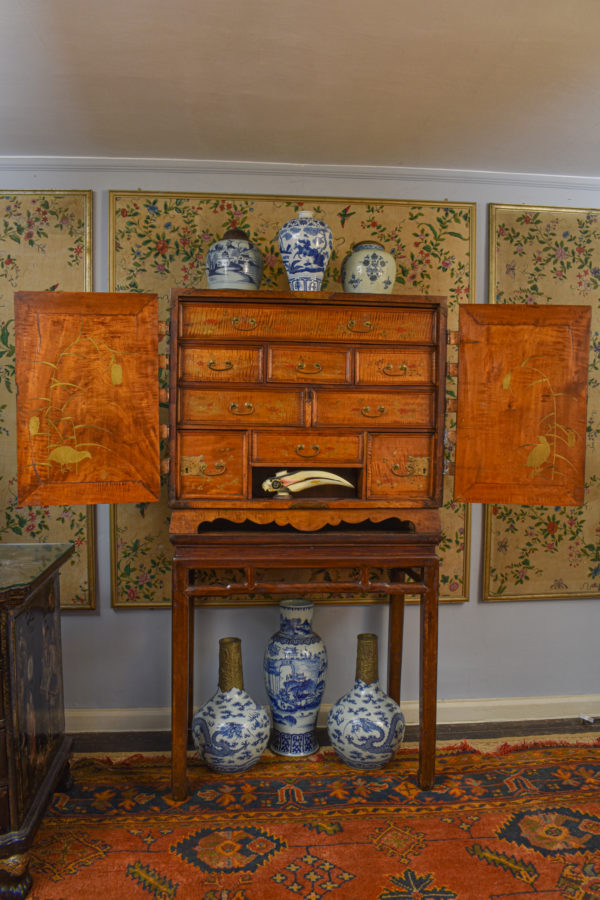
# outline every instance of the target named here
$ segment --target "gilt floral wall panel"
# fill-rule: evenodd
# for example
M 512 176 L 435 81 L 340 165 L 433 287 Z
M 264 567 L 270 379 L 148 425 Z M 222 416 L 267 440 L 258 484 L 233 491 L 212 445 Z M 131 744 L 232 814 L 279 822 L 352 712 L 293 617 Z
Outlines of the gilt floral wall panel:
M 484 600 L 516 600 L 600 596 L 600 210 L 502 205 L 491 205 L 490 210 L 490 303 L 590 305 L 591 309 L 591 340 L 588 375 L 586 454 L 584 502 L 582 506 L 526 506 L 493 504 L 487 508 L 484 577 Z
M 16 405 L 15 400 L 14 293 L 19 290 L 62 291 L 85 291 L 91 289 L 92 195 L 90 191 L 11 191 L 0 193 L 0 218 L 2 225 L 0 236 L 0 428 L 2 432 L 2 452 L 0 460 L 0 541 L 5 543 L 34 541 L 49 542 L 72 541 L 76 550 L 61 572 L 61 603 L 63 608 L 90 609 L 95 607 L 93 510 L 83 505 L 17 506 Z
M 370 238 L 380 241 L 397 259 L 396 294 L 442 294 L 449 298 L 449 328 L 457 329 L 459 303 L 470 302 L 474 275 L 475 205 L 353 199 L 303 198 L 134 192 L 110 192 L 111 290 L 156 292 L 159 296 L 161 321 L 169 320 L 169 294 L 171 287 L 207 288 L 204 266 L 207 249 L 231 227 L 243 228 L 263 253 L 265 265 L 261 289 L 289 289 L 277 242 L 278 229 L 302 208 L 311 209 L 332 227 L 334 246 L 322 290 L 341 290 L 340 271 L 342 262 L 354 242 Z M 168 536 L 169 513 L 164 475 L 163 498 L 159 504 L 126 504 L 113 507 L 113 603 L 117 606 L 163 606 L 170 602 L 170 573 L 171 547 Z M 469 508 L 452 500 L 452 475 L 445 476 L 445 503 L 442 513 L 444 536 L 440 551 L 442 559 L 442 600 L 468 600 Z M 159 375 L 162 389 L 168 386 L 166 336 L 161 349 L 165 358 Z M 447 397 L 456 399 L 456 376 L 448 376 Z M 450 432 L 455 426 L 455 413 L 450 412 L 446 423 Z M 161 405 L 161 422 L 167 423 L 167 402 Z M 454 447 L 449 440 L 447 456 L 450 463 Z M 167 456 L 167 441 L 163 439 L 162 456 Z M 455 347 L 451 347 L 449 357 L 453 362 Z M 322 573 L 325 585 L 330 574 Z

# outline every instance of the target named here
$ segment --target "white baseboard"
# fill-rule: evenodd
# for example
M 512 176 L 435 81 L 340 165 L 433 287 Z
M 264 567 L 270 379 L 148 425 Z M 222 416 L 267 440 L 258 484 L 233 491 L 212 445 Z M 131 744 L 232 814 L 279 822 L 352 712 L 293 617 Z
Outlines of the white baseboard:
M 546 697 L 473 699 L 463 700 L 439 700 L 437 707 L 437 724 L 452 724 L 573 718 L 583 715 L 600 718 L 600 694 Z M 171 717 L 170 707 L 159 708 L 105 709 L 65 709 L 66 731 L 71 734 L 84 733 L 165 731 L 170 729 Z M 401 704 L 408 725 L 418 724 L 418 701 L 409 701 Z M 325 704 L 320 708 L 318 726 L 325 726 L 331 704 Z

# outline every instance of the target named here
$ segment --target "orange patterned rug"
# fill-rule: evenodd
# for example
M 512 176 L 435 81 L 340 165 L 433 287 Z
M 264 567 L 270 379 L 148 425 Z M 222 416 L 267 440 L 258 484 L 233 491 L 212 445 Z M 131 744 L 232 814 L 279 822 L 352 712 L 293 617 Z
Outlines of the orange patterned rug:
M 592 744 L 532 744 L 501 748 L 495 753 L 481 753 L 465 744 L 439 750 L 435 789 L 422 792 L 416 780 L 417 750 L 403 748 L 389 766 L 367 773 L 349 769 L 328 748 L 305 760 L 288 760 L 268 754 L 248 773 L 224 776 L 209 772 L 198 761 L 190 761 L 190 797 L 177 804 L 169 796 L 169 759 L 136 755 L 118 763 L 109 759 L 78 759 L 71 765 L 74 783 L 69 792 L 56 794 L 37 834 L 31 853 L 32 900 L 266 900 L 455 900 L 527 900 L 595 900 L 600 897 L 600 739 Z

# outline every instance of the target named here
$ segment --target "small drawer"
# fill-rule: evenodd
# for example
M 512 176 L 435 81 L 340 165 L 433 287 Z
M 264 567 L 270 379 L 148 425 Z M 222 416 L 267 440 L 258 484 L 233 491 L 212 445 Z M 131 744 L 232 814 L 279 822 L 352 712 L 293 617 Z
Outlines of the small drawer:
M 368 438 L 367 499 L 396 499 L 424 501 L 433 500 L 435 479 L 434 464 L 434 439 L 432 435 L 369 434 Z
M 402 348 L 368 349 L 364 348 L 356 350 L 356 384 L 385 384 L 391 386 L 430 384 L 435 383 L 435 374 L 434 365 L 435 357 L 433 349 Z
M 363 435 L 359 433 L 332 434 L 310 430 L 281 432 L 257 431 L 252 433 L 252 461 L 256 464 L 279 466 L 302 466 L 305 462 L 316 463 L 320 467 L 336 465 L 355 465 L 363 463 Z
M 267 380 L 274 382 L 332 383 L 337 384 L 351 383 L 351 355 L 349 351 L 332 349 L 297 347 L 276 346 L 268 349 Z
M 257 383 L 262 380 L 262 347 L 234 347 L 225 345 L 204 347 L 179 346 L 179 377 L 184 380 L 200 382 L 250 382 Z
M 180 390 L 180 416 L 183 424 L 217 424 L 221 426 L 247 428 L 257 425 L 265 425 L 300 426 L 304 425 L 304 402 L 303 391 L 230 389 L 226 390 L 208 389 L 197 389 L 189 387 Z
M 247 437 L 245 432 L 231 430 L 224 432 L 183 432 L 178 435 L 176 473 L 177 499 L 222 498 L 245 498 L 247 491 L 246 477 Z
M 315 392 L 313 404 L 314 414 L 313 426 L 382 427 L 432 427 L 434 414 L 434 396 L 432 392 L 424 391 L 322 391 Z

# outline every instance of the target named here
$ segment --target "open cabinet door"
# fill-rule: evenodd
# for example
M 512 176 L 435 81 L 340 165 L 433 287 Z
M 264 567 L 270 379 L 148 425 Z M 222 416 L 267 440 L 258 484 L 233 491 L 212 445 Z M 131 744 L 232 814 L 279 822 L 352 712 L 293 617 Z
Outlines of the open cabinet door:
M 589 306 L 547 306 L 476 305 L 461 307 L 459 330 L 459 367 L 455 499 L 469 502 L 570 506 L 583 504 L 586 433 L 586 398 L 591 310 Z
M 156 501 L 160 495 L 158 416 L 158 296 L 139 293 L 81 293 L 19 292 L 15 294 L 15 324 L 17 408 L 18 498 L 20 505 L 59 505 Z

